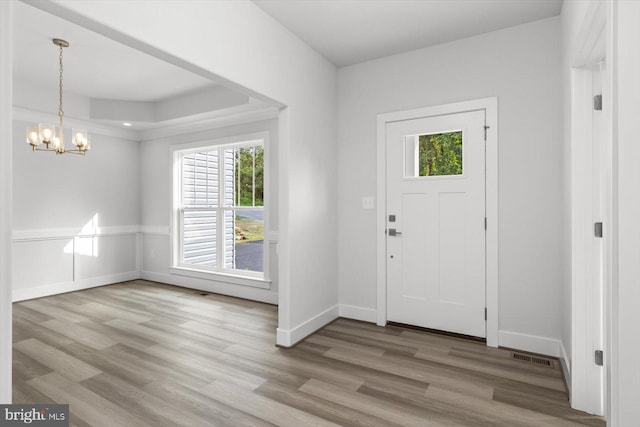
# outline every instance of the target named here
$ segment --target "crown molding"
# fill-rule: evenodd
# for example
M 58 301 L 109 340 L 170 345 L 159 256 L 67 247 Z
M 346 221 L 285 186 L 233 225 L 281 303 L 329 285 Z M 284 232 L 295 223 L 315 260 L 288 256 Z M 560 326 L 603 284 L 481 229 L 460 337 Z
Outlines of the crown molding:
M 85 119 L 81 119 L 64 115 L 65 127 L 71 128 L 76 127 L 84 129 L 93 134 L 97 134 L 105 136 L 120 138 L 133 141 L 140 141 L 140 136 L 138 131 L 120 128 Z M 57 114 L 48 113 L 24 107 L 13 106 L 13 119 L 26 121 L 47 122 L 57 124 L 59 120 Z
M 173 124 L 163 127 L 139 131 L 140 141 L 149 141 L 201 131 L 253 122 L 277 118 L 279 113 L 278 109 L 274 107 L 253 108 L 248 110 L 244 106 L 224 115 L 213 117 L 207 117 L 187 122 Z
M 82 128 L 93 134 L 119 138 L 134 141 L 148 141 L 190 133 L 224 127 L 277 118 L 279 113 L 278 109 L 274 107 L 253 108 L 249 110 L 243 107 L 228 111 L 225 115 L 213 117 L 205 117 L 186 122 L 176 123 L 161 127 L 145 130 L 132 130 L 106 124 L 95 121 L 77 118 L 65 115 L 65 126 Z M 57 123 L 59 119 L 57 115 L 19 106 L 13 106 L 13 120 Z

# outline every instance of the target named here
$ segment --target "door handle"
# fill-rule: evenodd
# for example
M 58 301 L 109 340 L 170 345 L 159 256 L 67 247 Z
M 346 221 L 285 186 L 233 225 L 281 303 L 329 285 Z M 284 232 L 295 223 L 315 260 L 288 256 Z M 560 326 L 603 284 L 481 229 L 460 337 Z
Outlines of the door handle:
M 395 231 L 397 230 L 393 228 L 390 228 L 388 231 L 388 235 L 391 236 L 398 236 L 402 235 L 402 232 Z

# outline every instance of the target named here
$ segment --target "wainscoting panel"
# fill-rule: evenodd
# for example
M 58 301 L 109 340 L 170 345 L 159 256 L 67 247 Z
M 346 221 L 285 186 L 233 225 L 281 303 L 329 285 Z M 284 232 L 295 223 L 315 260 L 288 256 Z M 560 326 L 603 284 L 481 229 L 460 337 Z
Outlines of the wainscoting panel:
M 142 266 L 142 270 L 152 272 L 164 274 L 169 274 L 170 258 L 170 242 L 168 233 L 164 234 L 143 232 L 142 237 Z
M 86 237 L 77 237 L 74 242 L 76 246 L 75 250 L 76 276 L 77 280 L 82 280 L 98 276 L 105 276 L 128 272 L 136 271 L 137 259 L 137 236 L 134 234 L 124 234 L 122 235 L 113 235 Z
M 73 238 L 53 238 L 55 239 L 19 241 L 13 243 L 12 258 L 13 286 L 14 291 L 27 289 L 32 287 L 73 281 L 74 273 Z
M 139 226 L 122 226 L 84 232 L 74 235 L 70 229 L 50 230 L 27 230 L 14 232 L 13 239 L 12 267 L 13 281 L 13 301 L 18 301 L 36 298 L 129 280 L 140 278 L 140 262 L 139 255 L 140 249 Z
M 170 245 L 168 227 L 144 227 L 132 225 L 79 230 L 69 229 L 21 230 L 13 232 L 13 301 L 26 300 L 141 278 L 270 303 L 277 304 L 277 233 L 268 236 L 270 252 L 271 280 L 270 289 L 260 289 L 212 280 L 171 274 L 169 270 L 170 260 Z

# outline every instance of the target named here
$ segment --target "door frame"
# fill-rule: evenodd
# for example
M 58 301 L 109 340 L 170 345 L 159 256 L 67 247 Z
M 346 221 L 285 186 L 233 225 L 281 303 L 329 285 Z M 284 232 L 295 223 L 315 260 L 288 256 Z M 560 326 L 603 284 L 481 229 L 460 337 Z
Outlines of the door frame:
M 488 346 L 498 347 L 498 319 L 499 313 L 498 276 L 499 272 L 498 267 L 498 97 L 489 97 L 479 99 L 381 114 L 377 114 L 377 198 L 379 208 L 376 213 L 377 251 L 377 325 L 384 326 L 387 322 L 387 279 L 386 256 L 386 158 L 386 128 L 388 123 L 437 116 L 481 110 L 485 110 L 485 121 L 487 128 L 485 156 L 485 208 L 487 223 L 485 246 L 486 280 L 485 304 L 487 309 L 486 332 L 486 342 Z
M 611 411 L 611 383 L 612 355 L 611 342 L 613 338 L 612 321 L 614 296 L 612 292 L 613 272 L 613 245 L 616 238 L 612 207 L 613 193 L 612 98 L 612 70 L 610 38 L 607 30 L 610 11 L 604 1 L 598 0 L 590 3 L 581 26 L 575 55 L 569 61 L 571 76 L 571 256 L 571 350 L 570 374 L 567 380 L 570 385 L 571 407 L 590 413 L 602 413 L 608 418 Z M 591 258 L 594 247 L 592 201 L 594 196 L 592 178 L 594 171 L 592 147 L 594 142 L 593 127 L 593 66 L 603 61 L 607 64 L 601 74 L 602 84 L 603 120 L 601 133 L 604 156 L 600 163 L 604 182 L 602 186 L 603 260 L 603 291 L 599 301 L 595 300 L 594 275 Z M 604 355 L 602 387 L 603 401 L 599 402 L 600 398 L 592 385 L 597 382 L 594 355 L 595 329 L 598 325 L 602 327 L 602 348 Z M 602 307 L 602 319 L 596 319 L 591 314 L 595 303 Z

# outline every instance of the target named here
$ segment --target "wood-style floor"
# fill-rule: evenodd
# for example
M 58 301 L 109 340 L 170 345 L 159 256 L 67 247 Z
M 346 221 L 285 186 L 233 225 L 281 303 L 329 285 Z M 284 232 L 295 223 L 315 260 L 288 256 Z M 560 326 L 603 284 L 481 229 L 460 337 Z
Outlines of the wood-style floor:
M 84 426 L 292 426 L 428 426 L 451 425 L 478 426 L 605 426 L 601 419 L 570 409 L 557 360 L 552 368 L 511 360 L 510 351 L 488 348 L 483 344 L 396 327 L 382 327 L 341 318 L 291 349 L 275 348 L 277 308 L 269 305 L 143 281 L 134 281 L 14 304 L 14 403 L 70 403 L 71 425 Z

